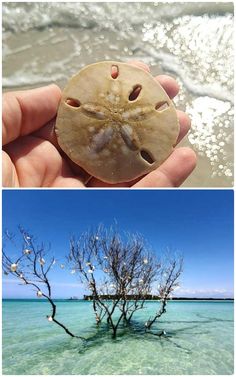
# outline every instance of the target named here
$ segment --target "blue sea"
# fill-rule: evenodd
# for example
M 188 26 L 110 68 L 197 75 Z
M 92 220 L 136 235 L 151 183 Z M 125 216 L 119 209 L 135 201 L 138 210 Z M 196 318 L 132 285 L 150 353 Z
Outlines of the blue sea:
M 57 300 L 58 320 L 62 320 L 71 331 L 88 339 L 85 343 L 78 339 L 69 337 L 64 331 L 55 324 L 47 321 L 46 315 L 50 314 L 50 305 L 45 301 L 39 300 L 3 300 L 3 374 L 26 375 L 41 374 L 45 375 L 98 374 L 151 374 L 191 374 L 233 374 L 233 301 L 174 301 L 168 302 L 167 311 L 156 325 L 154 331 L 165 330 L 167 336 L 161 337 L 144 332 L 144 324 L 150 315 L 154 313 L 158 306 L 158 302 L 146 302 L 144 310 L 140 310 L 134 315 L 132 326 L 128 328 L 121 328 L 116 339 L 113 339 L 105 324 L 100 327 L 95 326 L 91 302 L 79 301 Z

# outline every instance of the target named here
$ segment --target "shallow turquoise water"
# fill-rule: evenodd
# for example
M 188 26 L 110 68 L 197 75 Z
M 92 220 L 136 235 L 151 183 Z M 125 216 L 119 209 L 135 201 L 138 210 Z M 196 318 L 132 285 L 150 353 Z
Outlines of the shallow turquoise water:
M 58 319 L 64 319 L 64 323 L 74 332 L 89 339 L 85 347 L 80 340 L 70 338 L 60 328 L 46 320 L 46 315 L 50 313 L 50 308 L 47 302 L 41 301 L 3 300 L 3 374 L 150 374 L 233 374 L 233 302 L 210 301 L 198 302 L 190 301 L 186 302 L 182 301 L 168 303 L 167 313 L 163 316 L 158 325 L 158 329 L 165 329 L 168 337 L 165 338 L 143 333 L 143 324 L 159 303 L 153 302 L 147 302 L 145 310 L 137 312 L 131 329 L 120 330 L 116 340 L 111 339 L 111 335 L 103 328 L 98 330 L 94 324 L 92 308 L 90 302 L 76 301 L 72 302 L 64 301 L 57 302 L 58 310 Z

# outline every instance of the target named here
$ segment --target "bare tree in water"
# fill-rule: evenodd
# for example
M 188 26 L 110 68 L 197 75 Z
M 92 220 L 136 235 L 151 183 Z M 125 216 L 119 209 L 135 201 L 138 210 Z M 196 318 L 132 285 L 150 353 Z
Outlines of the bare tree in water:
M 159 283 L 158 293 L 161 300 L 160 304 L 160 308 L 154 317 L 149 319 L 146 323 L 146 328 L 150 329 L 157 320 L 166 310 L 166 303 L 177 284 L 178 278 L 182 270 L 182 260 L 173 258 L 168 260 L 163 265 L 157 258 L 153 252 L 148 249 L 142 237 L 136 234 L 121 234 L 114 228 L 106 229 L 101 226 L 94 231 L 90 231 L 83 234 L 78 240 L 72 238 L 70 242 L 70 252 L 68 258 L 73 273 L 77 273 L 82 281 L 90 292 L 89 298 L 91 298 L 96 321 L 99 325 L 104 319 L 109 324 L 115 338 L 118 327 L 122 322 L 128 324 L 137 310 L 143 309 L 146 300 L 149 298 L 154 286 Z
M 173 292 L 179 285 L 179 278 L 183 270 L 183 257 L 179 256 L 174 256 L 170 254 L 172 253 L 168 253 L 163 260 L 160 276 L 157 287 L 157 294 L 160 299 L 160 306 L 154 317 L 150 317 L 148 321 L 145 323 L 145 327 L 150 330 L 153 325 L 166 311 L 167 302 L 172 296 Z
M 167 302 L 177 285 L 182 271 L 183 259 L 170 254 L 161 261 L 146 245 L 142 237 L 137 234 L 121 233 L 115 228 L 106 229 L 100 225 L 96 230 L 83 233 L 79 239 L 71 238 L 70 243 L 70 250 L 67 258 L 72 274 L 77 274 L 90 293 L 88 296 L 92 303 L 96 322 L 99 326 L 105 320 L 112 330 L 112 335 L 116 336 L 118 328 L 121 324 L 128 325 L 137 311 L 143 309 L 147 299 L 151 298 L 153 290 L 157 286 L 158 308 L 154 316 L 149 318 L 145 324 L 145 328 L 148 332 L 158 320 L 166 311 Z M 56 319 L 57 308 L 52 296 L 52 290 L 49 275 L 56 262 L 55 258 L 50 255 L 49 250 L 43 244 L 39 246 L 32 235 L 20 227 L 20 232 L 23 242 L 21 248 L 18 248 L 17 257 L 13 257 L 4 250 L 2 260 L 4 273 L 13 275 L 23 284 L 33 287 L 38 298 L 43 297 L 51 304 L 51 315 L 47 316 L 48 321 L 57 323 L 69 336 L 84 339 L 74 334 L 60 321 Z M 8 241 L 14 242 L 14 238 L 7 231 L 5 236 Z
M 19 248 L 18 255 L 14 260 L 4 249 L 2 252 L 2 258 L 3 270 L 5 275 L 11 274 L 19 280 L 23 284 L 33 287 L 38 298 L 44 297 L 51 304 L 51 315 L 46 316 L 49 322 L 54 322 L 63 329 L 66 333 L 72 337 L 83 339 L 83 338 L 75 335 L 61 322 L 56 319 L 57 308 L 52 296 L 52 291 L 49 278 L 49 274 L 56 262 L 55 258 L 49 256 L 49 248 L 47 249 L 43 244 L 39 246 L 35 244 L 34 237 L 23 229 L 19 227 L 21 236 L 24 244 Z M 14 236 L 9 234 L 9 232 L 5 232 L 5 240 L 12 241 L 13 243 Z

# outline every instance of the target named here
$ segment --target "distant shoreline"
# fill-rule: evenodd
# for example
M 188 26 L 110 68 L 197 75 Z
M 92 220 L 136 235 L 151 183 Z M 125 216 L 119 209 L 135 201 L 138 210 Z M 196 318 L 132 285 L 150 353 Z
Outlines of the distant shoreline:
M 209 297 L 209 298 L 182 297 L 181 296 L 179 297 L 173 297 L 166 299 L 169 301 L 187 301 L 185 300 L 197 301 L 208 300 L 206 301 L 217 300 L 233 300 L 233 298 L 213 298 Z M 158 301 L 162 298 L 160 296 L 148 294 L 145 298 L 145 301 Z M 106 300 L 118 299 L 119 297 L 120 296 L 112 295 L 103 295 L 102 294 L 101 299 Z M 92 301 L 93 297 L 92 295 L 84 295 L 84 297 L 83 297 L 85 301 Z M 138 297 L 134 295 L 127 295 L 127 300 L 134 300 L 138 299 Z M 78 299 L 77 298 L 77 297 L 71 297 L 70 300 Z
M 234 298 L 193 298 L 181 297 L 177 297 L 167 301 L 234 301 Z M 30 298 L 2 298 L 2 301 L 39 301 L 37 302 L 47 301 L 46 299 Z M 55 298 L 54 301 L 66 301 L 71 302 L 78 301 L 89 302 L 89 300 L 82 299 L 60 298 Z M 157 301 L 160 299 L 154 299 L 150 300 L 148 299 L 145 301 Z

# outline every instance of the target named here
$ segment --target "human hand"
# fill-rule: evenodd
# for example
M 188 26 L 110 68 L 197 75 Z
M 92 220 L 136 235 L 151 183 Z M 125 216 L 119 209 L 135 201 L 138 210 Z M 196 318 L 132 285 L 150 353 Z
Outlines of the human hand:
M 144 177 L 135 181 L 116 185 L 111 185 L 100 181 L 94 177 L 90 177 L 85 171 L 71 161 L 61 150 L 56 139 L 53 120 L 56 115 L 61 96 L 61 91 L 56 85 L 30 90 L 3 94 L 3 186 L 8 187 L 102 187 L 174 187 L 182 184 L 195 167 L 196 163 L 195 153 L 189 148 L 176 148 L 162 165 Z M 162 75 L 155 78 L 162 86 L 171 99 L 175 97 L 179 89 L 175 79 Z M 177 110 L 180 126 L 180 131 L 177 143 L 185 136 L 190 127 L 190 120 L 184 112 Z M 149 68 L 142 62 L 130 62 L 133 64 L 149 72 Z

